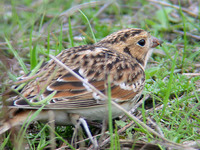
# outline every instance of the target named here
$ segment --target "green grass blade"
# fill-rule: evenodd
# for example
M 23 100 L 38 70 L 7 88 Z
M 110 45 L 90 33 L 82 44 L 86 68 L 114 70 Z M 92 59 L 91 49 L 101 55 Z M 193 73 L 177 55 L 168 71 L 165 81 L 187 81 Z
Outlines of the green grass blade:
M 72 29 L 71 22 L 71 18 L 69 16 L 68 20 L 69 28 L 69 39 L 71 47 L 74 47 L 74 43 Z
M 9 71 L 8 70 L 8 75 L 10 79 L 14 80 L 12 81 L 17 81 L 17 76 L 16 76 Z
M 28 68 L 27 70 L 26 66 L 23 61 L 18 54 L 16 50 L 14 50 L 14 49 L 6 37 L 5 39 L 7 44 L 9 48 L 14 55 L 15 57 L 18 61 L 23 70 L 24 70 L 25 74 L 29 73 L 28 72 Z
M 162 118 L 165 113 L 166 108 L 168 104 L 168 100 L 170 95 L 171 89 L 173 82 L 172 84 L 173 80 L 174 72 L 176 64 L 176 59 L 178 55 L 178 52 L 176 52 L 175 56 L 172 62 L 170 75 L 168 83 L 167 88 L 166 94 L 163 102 L 164 105 L 162 111 L 160 119 L 162 119 Z
M 115 134 L 115 139 L 114 137 L 115 141 L 115 149 L 120 150 L 120 141 L 119 136 L 117 130 L 118 132 L 117 127 L 116 125 Z
M 46 14 L 45 12 L 44 12 L 40 21 L 39 28 L 39 33 L 41 31 L 43 23 L 44 23 L 44 18 Z
M 112 110 L 111 95 L 111 89 L 110 80 L 110 76 L 108 76 L 108 119 L 109 127 L 110 139 L 111 143 L 110 141 L 111 145 L 110 143 L 110 149 L 114 149 L 114 145 L 113 132 L 112 117 Z
M 49 95 L 42 100 L 38 102 L 31 102 L 30 105 L 33 106 L 44 105 L 45 104 L 53 98 L 53 96 L 58 92 L 56 91 L 55 91 Z
M 17 141 L 19 142 L 18 145 L 17 149 L 21 149 L 23 147 L 20 147 L 24 144 L 22 144 L 24 139 L 23 136 L 24 138 L 27 129 L 31 122 L 37 117 L 44 107 L 46 105 L 43 106 L 36 111 L 36 112 L 31 115 L 31 112 L 30 114 L 24 122 L 17 136 Z
M 62 142 L 69 146 L 70 149 L 75 150 L 77 150 L 75 148 L 64 139 L 54 130 L 51 128 L 52 127 L 48 125 L 49 129 L 53 131 L 57 137 L 57 139 L 61 140 Z
M 11 132 L 4 140 L 1 144 L 0 149 L 0 150 L 4 150 L 6 145 L 8 142 L 10 138 L 10 136 Z
M 179 7 L 180 7 L 179 11 L 181 15 L 182 19 L 183 26 L 184 36 L 183 34 L 184 44 L 183 52 L 182 61 L 182 72 L 186 72 L 184 71 L 185 69 L 184 70 L 185 63 L 186 53 L 188 41 L 187 42 L 186 28 L 186 21 L 185 16 L 182 11 L 182 8 L 179 0 Z
M 89 20 L 85 14 L 79 9 L 79 11 L 84 17 L 88 23 L 89 27 L 91 31 L 92 36 L 96 44 L 97 42 L 93 31 Z
M 30 60 L 31 64 L 31 70 L 35 68 L 38 62 L 38 55 L 37 50 L 37 46 L 36 44 L 33 48 L 34 49 L 31 49 L 30 53 L 31 53 L 30 58 L 31 62 Z
M 46 51 L 47 56 L 47 60 L 51 59 L 49 58 L 50 50 L 50 30 L 48 30 L 47 43 L 47 53 Z
M 58 46 L 59 54 L 61 52 L 63 48 L 62 44 L 63 34 L 63 25 L 61 23 L 61 26 L 59 38 L 59 48 Z
M 41 60 L 37 65 L 31 72 L 28 77 L 30 77 L 36 74 L 36 73 L 42 65 L 44 61 L 45 60 Z M 23 88 L 26 84 L 27 83 L 23 83 L 21 84 L 17 87 L 16 91 L 18 91 Z

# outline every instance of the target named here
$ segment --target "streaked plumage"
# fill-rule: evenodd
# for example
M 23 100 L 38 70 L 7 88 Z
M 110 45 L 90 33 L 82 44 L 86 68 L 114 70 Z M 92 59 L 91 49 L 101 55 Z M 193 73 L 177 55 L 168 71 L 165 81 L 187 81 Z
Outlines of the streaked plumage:
M 106 94 L 107 90 L 106 85 L 108 76 L 109 76 L 111 85 L 111 91 L 112 98 L 127 110 L 131 109 L 140 97 L 145 83 L 145 75 L 144 70 L 150 53 L 150 49 L 159 45 L 160 45 L 160 41 L 152 36 L 147 32 L 143 30 L 130 28 L 121 30 L 110 35 L 93 45 L 86 45 L 63 50 L 60 54 L 56 56 L 58 59 L 91 84 L 103 93 Z M 21 119 L 22 121 L 30 111 L 34 112 L 40 106 L 30 106 L 23 97 L 25 97 L 31 102 L 37 102 L 44 99 L 47 96 L 55 91 L 57 92 L 54 96 L 45 107 L 45 108 L 35 120 L 48 120 L 47 110 L 54 110 L 56 117 L 55 122 L 62 125 L 71 124 L 70 114 L 77 114 L 80 116 L 89 120 L 102 120 L 106 114 L 106 100 L 96 93 L 66 70 L 57 64 L 54 60 L 50 60 L 36 73 L 40 75 L 35 79 L 27 83 L 20 93 L 24 96 L 16 96 L 9 99 L 9 107 L 12 109 L 24 108 L 16 112 L 13 118 L 9 121 L 10 126 L 14 126 L 14 122 L 20 119 L 15 119 L 21 115 Z M 113 118 L 123 114 L 119 109 L 113 107 Z M 1 127 L 0 132 L 6 130 Z

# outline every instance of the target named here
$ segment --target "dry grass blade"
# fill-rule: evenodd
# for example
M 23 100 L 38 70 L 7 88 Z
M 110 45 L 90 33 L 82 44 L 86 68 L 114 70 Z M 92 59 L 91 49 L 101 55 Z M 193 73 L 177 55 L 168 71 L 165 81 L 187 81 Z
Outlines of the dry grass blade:
M 98 90 L 93 86 L 87 82 L 81 77 L 72 70 L 67 66 L 64 64 L 54 56 L 53 55 L 49 55 L 55 62 L 64 68 L 77 78 L 91 88 L 92 90 L 96 92 L 100 95 L 105 99 L 107 99 L 107 96 L 106 96 Z
M 183 73 L 183 75 L 190 76 L 200 76 L 200 73 Z
M 15 9 L 19 11 L 24 11 L 31 12 L 35 12 L 35 10 L 31 8 L 27 7 L 23 5 L 24 6 L 16 6 Z M 13 6 L 11 5 L 6 4 L 6 6 L 4 3 L 4 9 L 8 11 L 9 10 L 10 12 L 13 8 Z
M 136 142 L 133 140 L 126 140 L 120 139 L 120 145 L 123 149 L 127 148 L 125 149 L 129 149 L 133 148 L 132 149 L 134 148 L 134 150 L 161 150 L 159 146 L 156 144 L 141 142 Z
M 94 16 L 90 21 L 90 23 L 93 19 L 94 18 L 98 17 L 103 11 L 113 3 L 113 1 L 108 1 L 110 2 L 105 3 Z
M 162 131 L 158 125 L 149 117 L 147 117 L 147 119 L 155 128 L 158 132 L 158 134 L 159 132 L 161 136 L 164 137 L 164 135 Z
M 195 148 L 198 149 L 200 144 L 200 140 L 195 140 L 197 141 L 186 141 L 182 143 L 185 145 L 190 146 Z
M 115 102 L 113 101 L 112 100 L 112 105 L 113 105 L 124 112 L 127 115 L 138 124 L 148 131 L 149 132 L 163 140 L 163 143 L 167 144 L 169 148 L 170 147 L 174 147 L 172 148 L 176 147 L 178 149 L 183 149 L 188 150 L 189 148 L 190 147 L 186 147 L 180 144 L 175 143 L 163 137 L 158 133 L 141 121 L 136 117 L 123 108 Z M 72 70 L 67 66 L 64 64 L 54 56 L 50 55 L 49 54 L 50 58 L 51 58 L 58 64 L 64 68 L 81 81 L 88 86 L 95 92 L 102 96 L 103 98 L 107 100 L 108 98 L 107 96 L 102 93 L 93 86 L 87 82 L 81 77 L 78 75 Z
M 78 5 L 77 5 L 63 12 L 58 16 L 62 17 L 66 17 L 67 18 L 76 12 L 80 10 L 78 9 L 81 9 L 91 7 L 95 7 L 97 5 L 101 5 L 107 2 L 105 1 L 95 1 L 91 2 L 85 3 Z
M 55 134 L 54 135 L 55 129 L 55 116 L 54 112 L 50 110 L 49 112 L 48 110 L 49 118 L 49 124 L 52 130 L 50 130 L 50 137 L 51 141 L 50 146 L 51 144 L 51 149 L 55 149 L 56 147 Z
M 28 82 L 42 75 L 43 74 L 45 74 L 41 72 L 41 73 L 34 75 L 29 77 L 29 76 L 23 79 L 19 80 L 14 83 L 14 85 L 16 85 Z
M 180 9 L 180 7 L 178 5 L 174 5 L 164 2 L 156 0 L 148 0 L 148 1 L 159 4 L 165 6 L 174 8 L 178 10 Z M 182 11 L 195 18 L 198 18 L 199 20 L 200 16 L 197 14 L 196 14 L 185 8 L 181 8 L 182 9 Z
M 190 37 L 195 39 L 200 40 L 200 36 L 191 34 L 191 33 L 186 32 L 186 35 Z M 179 34 L 184 35 L 184 32 L 183 31 L 173 30 L 174 33 L 178 33 Z

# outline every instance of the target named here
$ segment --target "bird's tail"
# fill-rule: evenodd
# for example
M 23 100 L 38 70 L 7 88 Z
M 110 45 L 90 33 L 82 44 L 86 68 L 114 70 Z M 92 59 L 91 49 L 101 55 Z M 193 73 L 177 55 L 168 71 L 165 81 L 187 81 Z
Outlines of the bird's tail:
M 22 125 L 30 119 L 34 112 L 34 110 L 32 111 L 22 111 L 19 113 L 18 113 L 11 118 L 6 121 L 2 121 L 0 124 L 0 134 L 2 134 L 13 127 L 20 125 Z

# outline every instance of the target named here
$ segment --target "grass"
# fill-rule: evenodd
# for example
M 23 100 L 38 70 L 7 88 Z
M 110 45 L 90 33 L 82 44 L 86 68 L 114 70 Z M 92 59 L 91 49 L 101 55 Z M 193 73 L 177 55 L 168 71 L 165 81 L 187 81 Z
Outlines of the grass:
M 110 149 L 114 149 L 113 132 L 112 117 L 112 105 L 111 100 L 112 102 L 111 98 L 112 100 L 111 93 L 111 88 L 110 77 L 108 74 L 108 89 L 107 93 L 108 97 L 108 120 L 109 124 L 108 122 L 109 127 L 110 141 Z
M 59 15 L 74 6 L 80 5 L 79 2 L 70 0 L 66 2 L 65 0 L 55 1 L 34 1 L 36 2 L 22 0 L 13 2 L 2 1 L 0 7 L 7 6 L 7 9 L 2 9 L 3 16 L 0 20 L 2 22 L 0 25 L 0 66 L 1 94 L 20 76 L 33 70 L 35 67 L 40 65 L 42 60 L 49 61 L 49 54 L 56 55 L 64 49 L 75 46 L 86 44 L 91 44 L 101 39 L 107 35 L 122 28 L 133 27 L 142 28 L 151 32 L 152 35 L 163 40 L 164 44 L 154 52 L 146 69 L 146 85 L 143 93 L 147 98 L 134 114 L 136 116 L 162 134 L 167 139 L 176 143 L 180 143 L 200 140 L 200 115 L 199 110 L 200 106 L 200 76 L 193 76 L 193 73 L 199 73 L 200 56 L 199 40 L 186 35 L 189 33 L 199 36 L 200 26 L 200 20 L 189 15 L 180 9 L 179 10 L 163 5 L 156 5 L 145 0 L 141 1 L 137 0 L 115 2 L 111 4 L 98 15 L 98 11 L 104 6 L 101 3 L 93 7 L 81 8 L 74 12 L 61 17 Z M 23 136 L 14 138 L 15 142 L 12 143 L 13 138 L 10 134 L 2 136 L 1 144 L 0 148 L 17 148 L 17 141 L 25 142 L 26 140 L 31 149 L 43 149 L 50 144 L 50 132 L 55 132 L 55 139 L 68 145 L 72 134 L 71 127 L 56 127 L 56 131 L 53 131 L 50 126 L 38 124 L 34 126 L 35 133 L 24 133 Z M 110 147 L 114 146 L 123 149 L 123 144 L 122 139 L 130 140 L 134 141 L 133 147 L 138 142 L 144 141 L 148 143 L 158 141 L 158 139 L 148 134 L 136 124 L 127 129 L 122 133 L 118 135 L 117 130 L 126 126 L 131 120 L 126 118 L 125 120 L 115 121 L 113 131 L 110 125 L 110 131 L 113 136 Z M 180 1 L 180 8 L 187 8 L 189 4 Z M 159 147 L 164 148 L 161 141 Z M 180 30 L 182 34 L 175 32 Z M 154 125 L 150 123 L 151 119 L 154 123 Z M 109 144 L 104 147 L 109 148 Z M 83 3 L 90 2 L 85 0 Z M 58 147 L 63 144 L 57 144 Z M 199 2 L 194 0 L 192 2 Z

